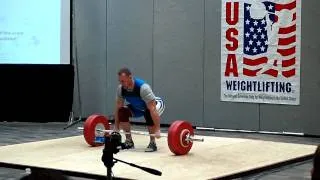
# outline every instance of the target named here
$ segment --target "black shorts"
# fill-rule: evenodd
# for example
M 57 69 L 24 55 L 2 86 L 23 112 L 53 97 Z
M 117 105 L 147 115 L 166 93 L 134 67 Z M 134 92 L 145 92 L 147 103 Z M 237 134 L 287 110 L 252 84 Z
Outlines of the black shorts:
M 136 118 L 141 117 L 143 116 L 145 119 L 147 127 L 148 126 L 153 126 L 154 124 L 153 120 L 152 119 L 151 114 L 149 110 L 150 109 L 146 109 L 145 111 L 138 110 L 134 108 L 129 104 L 128 107 L 131 112 L 132 117 Z

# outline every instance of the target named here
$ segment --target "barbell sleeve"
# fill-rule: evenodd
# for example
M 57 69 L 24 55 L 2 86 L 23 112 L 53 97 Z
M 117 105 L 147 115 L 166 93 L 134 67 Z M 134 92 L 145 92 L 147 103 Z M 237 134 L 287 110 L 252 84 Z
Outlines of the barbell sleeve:
M 187 140 L 191 141 L 204 142 L 204 138 L 195 138 L 194 136 L 190 136 L 186 138 L 186 141 L 189 141 Z

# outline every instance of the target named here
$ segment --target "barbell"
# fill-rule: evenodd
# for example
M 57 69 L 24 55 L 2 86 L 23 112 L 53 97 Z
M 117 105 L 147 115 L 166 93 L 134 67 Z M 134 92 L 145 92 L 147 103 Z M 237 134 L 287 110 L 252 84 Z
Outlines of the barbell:
M 194 130 L 192 126 L 189 122 L 181 120 L 175 120 L 170 126 L 168 130 L 168 134 L 161 134 L 160 137 L 167 137 L 167 143 L 170 151 L 176 155 L 184 155 L 188 153 L 191 149 L 194 141 L 202 142 L 205 140 L 202 138 L 198 138 L 194 137 Z M 96 142 L 96 138 L 97 139 L 102 136 L 102 137 L 113 132 L 113 130 L 110 130 L 110 126 L 108 118 L 100 114 L 93 114 L 88 117 L 85 122 L 83 127 L 78 127 L 78 131 L 79 130 L 83 131 L 84 138 L 87 143 L 91 146 L 99 146 L 103 144 L 102 142 Z M 157 136 L 154 134 L 149 134 L 149 132 L 144 132 L 131 130 L 130 132 L 121 131 L 118 133 L 129 134 L 133 134 L 151 136 Z

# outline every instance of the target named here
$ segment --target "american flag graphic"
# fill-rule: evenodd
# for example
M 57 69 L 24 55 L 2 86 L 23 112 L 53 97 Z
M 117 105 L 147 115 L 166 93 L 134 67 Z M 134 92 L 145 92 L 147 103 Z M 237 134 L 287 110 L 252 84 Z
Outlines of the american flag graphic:
M 266 10 L 264 18 L 254 19 L 250 13 L 250 9 L 253 5 L 249 3 L 244 3 L 244 16 L 243 53 L 243 75 L 253 77 L 263 74 L 275 77 L 281 75 L 286 78 L 295 76 L 296 72 L 295 66 L 296 64 L 296 0 L 289 2 L 287 3 L 276 3 L 267 1 L 262 2 Z

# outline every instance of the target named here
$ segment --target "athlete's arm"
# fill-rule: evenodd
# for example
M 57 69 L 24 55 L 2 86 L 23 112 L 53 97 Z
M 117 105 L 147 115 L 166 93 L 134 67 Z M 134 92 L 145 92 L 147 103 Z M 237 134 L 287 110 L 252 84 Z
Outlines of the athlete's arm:
M 152 100 L 148 102 L 147 105 L 148 108 L 150 112 L 152 119 L 154 123 L 154 128 L 155 132 L 159 132 L 160 130 L 160 117 L 157 111 L 156 110 L 156 101 L 154 100 Z
M 141 86 L 141 90 L 140 92 L 141 98 L 145 101 L 150 112 L 151 117 L 154 123 L 153 129 L 155 133 L 155 134 L 159 134 L 156 136 L 160 136 L 160 117 L 156 109 L 156 103 L 155 98 L 156 98 L 151 88 L 148 84 L 144 84 Z
M 124 100 L 121 95 L 121 86 L 119 86 L 117 90 L 116 102 L 115 109 L 115 125 L 114 130 L 118 130 L 116 131 L 120 130 L 119 123 L 118 113 L 119 109 L 120 108 L 124 106 Z

